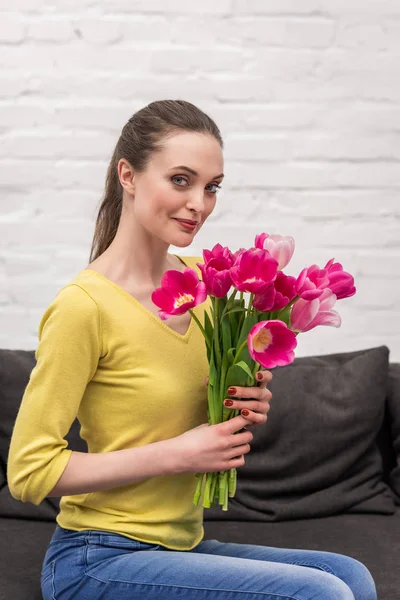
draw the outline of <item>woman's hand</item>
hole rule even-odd
[[[227,395],[232,396],[236,396],[240,398],[250,398],[246,400],[225,399],[224,404],[226,406],[226,401],[233,401],[232,405],[226,407],[233,410],[241,410],[241,414],[250,421],[246,428],[247,429],[253,426],[264,424],[267,419],[267,414],[270,409],[270,401],[272,398],[272,393],[267,388],[268,383],[271,381],[273,376],[271,372],[267,370],[261,370],[256,373],[256,378],[258,382],[257,386],[246,387],[234,386],[236,391],[228,391]],[[209,378],[206,376],[206,384],[208,385]],[[243,410],[248,411],[248,414],[243,414]]]

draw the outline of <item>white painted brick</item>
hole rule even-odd
[[[55,44],[59,44],[71,41],[78,37],[74,31],[73,25],[69,20],[51,19],[47,19],[42,21],[31,22],[27,28],[27,39],[31,42],[50,42]]]
[[[12,44],[19,43],[25,38],[26,34],[26,29],[23,23],[21,23],[18,19],[14,18],[0,18],[0,42],[3,44]]]
[[[13,103],[15,98],[21,96],[26,88],[26,84],[21,77],[11,76],[7,75],[3,73],[2,75],[0,72],[0,99],[12,100]]]
[[[83,188],[91,187],[99,181],[104,181],[105,172],[108,165],[99,161],[93,162],[60,161],[53,163],[50,161],[38,161],[33,159],[25,162],[24,166],[23,183],[26,186],[52,185],[56,188],[79,186]],[[16,169],[20,161],[16,160],[7,159],[0,162],[0,179],[2,185],[15,185]]]
[[[244,47],[253,46],[257,49],[261,46],[275,47],[324,48],[332,43],[335,32],[335,23],[332,19],[316,18],[309,19],[295,18],[288,19],[254,16],[237,17],[221,20],[216,20],[214,15],[204,15],[195,20],[189,17],[179,17],[168,22],[167,29],[168,38],[173,42],[190,44],[221,43],[236,46],[239,39]],[[132,24],[128,21],[124,26],[124,31],[131,33]],[[166,27],[165,22],[160,33],[164,37],[166,33]],[[133,33],[136,34],[137,22],[134,29]]]
[[[93,226],[90,221],[81,220],[59,221],[40,219],[24,223],[25,222],[0,222],[0,238],[4,247],[13,249],[24,246],[34,246],[38,248],[42,248],[43,253],[51,246],[63,245],[75,247],[87,244],[92,235]]]
[[[84,42],[100,44],[113,44],[123,39],[123,34],[120,23],[107,20],[93,20],[78,21],[73,24],[74,35]]]
[[[271,160],[288,160],[292,159],[305,160],[315,160],[322,159],[348,161],[352,160],[373,159],[377,161],[384,160],[400,160],[400,135],[379,136],[370,134],[369,136],[349,138],[344,132],[341,136],[330,134],[316,134],[305,131],[296,133],[290,132],[283,134],[274,134],[266,132],[258,134],[236,134],[226,139],[226,157],[231,160],[258,160],[262,159]]]
[[[341,17],[349,15],[357,15],[360,20],[364,19],[367,16],[372,16],[381,17],[383,14],[389,16],[396,16],[400,15],[400,4],[395,0],[351,0],[350,2],[346,0],[320,0],[320,7],[323,12],[327,12]]]
[[[231,184],[237,186],[247,185],[251,182],[259,187],[281,188],[285,187],[306,188],[310,189],[321,188],[344,187],[367,188],[372,187],[391,188],[395,187],[400,189],[400,171],[399,164],[383,161],[344,163],[316,161],[301,161],[283,163],[275,162],[264,164],[264,168],[260,169],[258,164],[254,162],[245,163],[241,162],[231,162],[229,166],[229,173]]]
[[[232,6],[233,0],[220,0],[216,3],[215,0],[204,0],[200,3],[195,2],[189,3],[185,0],[168,0],[168,4],[163,0],[146,0],[146,2],[139,0],[103,0],[102,5],[102,10],[106,13],[158,13],[163,14],[167,13],[176,14],[180,14],[184,13],[193,15],[209,13],[218,17],[230,14]]]
[[[154,51],[149,61],[149,67],[152,71],[165,73],[172,72],[191,72],[195,69],[199,69],[203,71],[209,72],[229,70],[239,70],[243,67],[245,60],[245,54],[242,49],[238,48],[224,49],[209,49],[205,48],[200,52],[196,49],[188,48],[172,49],[162,49]]]
[[[117,137],[109,133],[85,131],[78,135],[71,132],[55,133],[50,133],[47,135],[39,134],[33,130],[26,132],[22,131],[17,133],[0,136],[0,142],[4,152],[10,159],[17,158],[45,158],[64,159],[68,160],[71,156],[76,160],[80,158],[86,158],[90,160],[103,159],[112,154],[111,150],[117,141]]]
[[[281,0],[277,2],[273,0],[236,0],[234,7],[235,13],[240,14],[249,14],[253,15],[264,14],[300,15],[313,14],[321,9],[321,0],[303,0],[300,2],[296,0]]]

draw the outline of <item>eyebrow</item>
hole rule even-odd
[[[189,172],[195,176],[196,176],[200,175],[194,170],[184,165],[180,165],[169,169],[172,170],[177,169],[181,169],[185,170]],[[222,172],[221,174],[214,177],[214,179],[224,177],[224,175]]]

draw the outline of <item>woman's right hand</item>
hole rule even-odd
[[[178,457],[177,473],[190,472],[201,473],[223,471],[245,465],[244,455],[251,450],[249,442],[253,440],[253,434],[246,430],[240,433],[235,433],[250,423],[242,414],[221,423],[213,425],[202,424],[174,438]]]

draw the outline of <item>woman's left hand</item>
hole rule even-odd
[[[236,400],[229,398],[224,400],[224,405],[226,406],[226,401],[233,401],[232,405],[226,407],[235,410],[241,410],[241,414],[250,421],[246,428],[247,429],[253,426],[264,424],[267,419],[267,414],[270,409],[270,401],[272,398],[272,393],[267,388],[268,383],[271,381],[273,376],[271,372],[267,370],[261,370],[256,373],[256,378],[258,382],[257,386],[246,387],[234,386],[236,391],[228,391],[226,395],[233,396],[240,398],[248,398],[248,400]],[[248,411],[248,414],[243,414],[243,410]],[[208,376],[205,381],[208,385]]]

